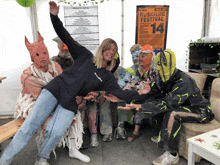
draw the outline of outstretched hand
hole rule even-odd
[[[99,93],[95,92],[90,92],[87,94],[95,97],[99,96]]]
[[[50,7],[50,13],[54,15],[58,15],[59,11],[59,7],[61,6],[57,6],[57,5],[54,1],[50,1],[49,3]]]
[[[82,98],[85,100],[92,100],[96,98],[92,95],[86,95],[86,96]]]
[[[108,101],[115,102],[124,102],[112,94],[107,94],[109,95],[104,95],[104,99],[105,97]]]
[[[118,105],[118,109],[124,110],[128,110],[135,109],[137,108],[137,104],[126,104],[126,106],[125,107],[119,106]]]
[[[142,88],[141,90],[138,90],[138,93],[141,95],[149,93],[151,89],[150,84],[149,86],[148,82],[141,82]]]

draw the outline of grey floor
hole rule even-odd
[[[150,140],[151,135],[152,131],[151,128],[146,127],[142,127],[140,131],[141,135],[139,138],[132,142],[129,142],[125,140],[119,140],[113,139],[113,142],[102,142],[102,137],[99,133],[99,143],[98,147],[94,148],[89,147],[88,149],[80,150],[83,154],[89,155],[91,161],[88,163],[84,163],[76,159],[71,159],[73,158],[68,157],[68,148],[56,148],[56,153],[57,159],[52,153],[48,162],[52,165],[108,165],[152,165],[152,161],[162,154],[163,154],[163,151],[157,147],[157,145]],[[28,144],[17,156],[13,161],[11,165],[34,165],[37,153],[37,149],[36,144],[34,139],[37,135],[36,133],[32,138]],[[196,163],[196,165],[211,165],[213,164],[203,159],[202,159],[200,163]],[[178,165],[187,165],[187,160],[180,156],[180,160]],[[2,142],[1,147],[3,149],[8,145],[12,138]],[[126,129],[128,134],[131,134],[132,128],[127,127]],[[0,126],[4,123],[0,122]],[[3,153],[1,151],[0,155]]]

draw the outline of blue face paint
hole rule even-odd
[[[132,54],[132,58],[133,64],[137,63],[139,58],[138,59],[139,54],[141,51],[141,49],[137,50],[136,50],[133,52],[132,52],[131,56]]]

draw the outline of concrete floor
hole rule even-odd
[[[99,133],[99,143],[98,147],[93,148],[89,147],[88,149],[80,150],[83,154],[89,155],[91,161],[88,163],[84,163],[76,159],[73,159],[68,156],[68,148],[56,148],[56,154],[57,158],[52,154],[50,155],[50,159],[47,161],[52,165],[111,165],[152,165],[152,161],[162,154],[163,154],[163,151],[157,147],[157,145],[150,140],[152,130],[149,126],[145,126],[140,129],[141,136],[133,142],[129,142],[126,140],[117,140],[115,139],[111,142],[102,142],[102,137]],[[13,161],[11,165],[34,165],[36,159],[37,151],[37,147],[35,142],[35,138],[37,135],[36,133],[31,139],[27,146],[21,151]],[[2,142],[1,147],[3,150],[9,144],[12,138]],[[200,163],[196,163],[196,165],[211,165],[213,164],[203,159],[202,159]],[[180,160],[178,165],[187,165],[187,160],[180,156]],[[132,133],[133,128],[129,127],[126,128],[128,135]],[[0,126],[9,121],[7,120],[0,120]],[[87,129],[87,134],[89,134]],[[1,151],[0,157],[2,153]]]

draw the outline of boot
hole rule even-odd
[[[115,130],[114,135],[114,136],[116,139],[121,140],[125,140],[126,138],[126,133],[127,135],[126,131],[121,123],[120,122]]]
[[[97,133],[95,133],[91,135],[91,142],[90,146],[93,147],[97,147],[99,144],[98,140]]]
[[[106,142],[111,142],[112,140],[112,133],[110,134],[105,134],[103,137],[103,141]]]
[[[70,142],[71,140],[71,148],[69,150],[69,157],[78,159],[82,161],[83,162],[90,162],[90,158],[86,155],[82,154],[76,147],[75,143],[75,139],[71,139]]]

